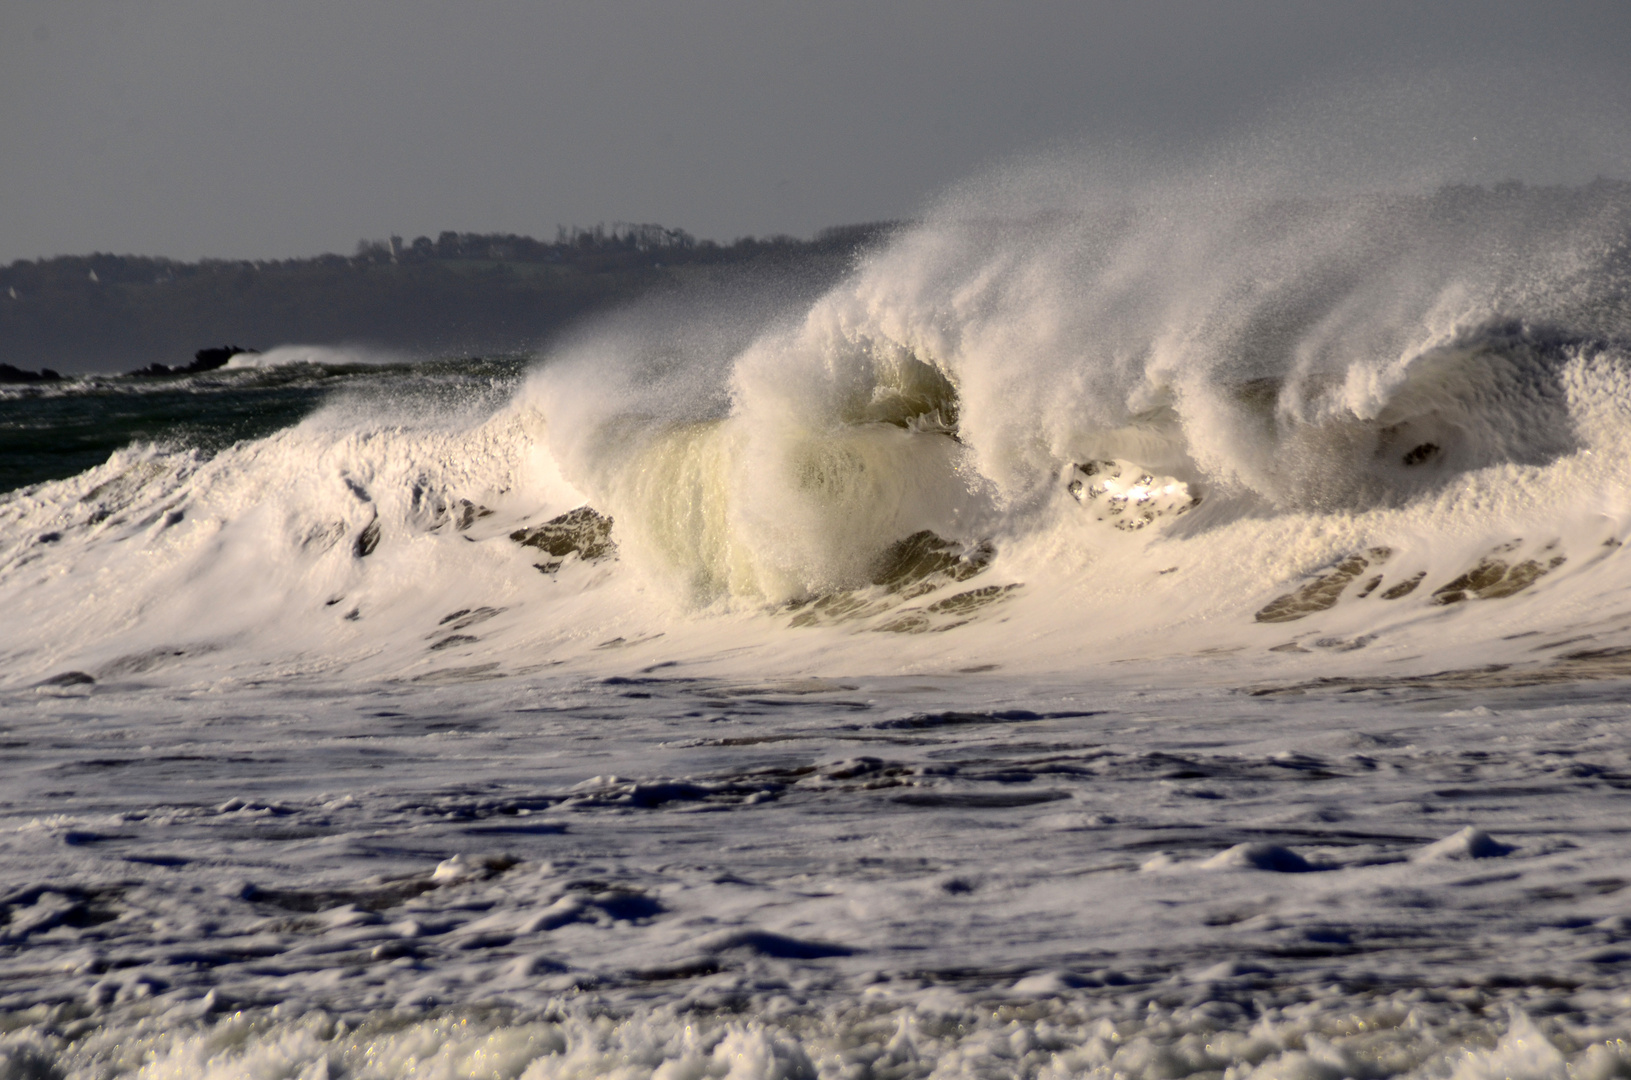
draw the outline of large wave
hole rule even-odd
[[[910,667],[994,658],[1010,664],[1074,664],[1086,648],[1111,659],[1247,651],[1260,666],[1230,677],[1278,677],[1317,654],[1321,672],[1363,670],[1378,653],[1417,669],[1521,659],[1552,634],[1614,645],[1631,454],[1631,186],[1604,181],[1578,188],[1464,187],[1364,196],[1249,195],[1204,184],[1170,184],[1124,199],[1066,182],[1052,165],[964,189],[865,258],[847,281],[803,309],[635,312],[550,354],[508,403],[408,407],[383,399],[337,401],[300,425],[213,456],[136,446],[81,477],[15,492],[0,502],[0,589],[16,619],[0,640],[13,679],[119,677],[208,653],[209,664],[356,665],[387,675],[500,674],[543,662],[605,663],[608,645],[719,663],[745,649],[759,667]]]

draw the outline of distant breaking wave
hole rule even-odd
[[[275,368],[295,364],[304,364],[331,367],[345,367],[363,365],[402,364],[407,358],[395,353],[361,347],[336,347],[316,345],[281,345],[263,352],[240,352],[226,363],[226,370]]]

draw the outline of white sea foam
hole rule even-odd
[[[0,586],[21,618],[0,641],[11,678],[26,682],[163,648],[211,652],[209,664],[397,658],[462,594],[507,614],[461,656],[503,666],[704,624],[712,642],[751,641],[759,666],[802,671],[812,648],[847,669],[919,664],[949,652],[1051,670],[1084,645],[1118,657],[1243,647],[1262,678],[1371,670],[1375,657],[1419,657],[1414,668],[1521,659],[1533,648],[1502,640],[1619,618],[1631,440],[1626,317],[1612,285],[1631,200],[1619,185],[1257,202],[1167,190],[1168,203],[1046,207],[1059,185],[1009,179],[1009,216],[957,196],[802,314],[753,335],[619,325],[550,357],[507,405],[411,407],[387,399],[339,401],[296,427],[205,460],[133,447],[91,474],[10,496],[1,506]],[[612,519],[618,560],[540,576],[510,535],[584,503]],[[893,545],[922,533],[996,554],[924,585],[878,584]],[[856,631],[956,624],[953,637],[889,643]],[[341,361],[355,354],[280,348],[249,362]],[[1098,461],[1125,478],[1078,483]]]
[[[981,1010],[942,1000],[904,1008],[864,1005],[825,1015],[750,1020],[661,1013],[633,1018],[575,1016],[519,1021],[479,1015],[413,1021],[385,1019],[355,1024],[322,1012],[292,1018],[235,1016],[209,1023],[154,1024],[65,1040],[25,1028],[0,1036],[0,1063],[8,1076],[55,1075],[73,1078],[122,1074],[137,1067],[143,1078],[348,1077],[367,1080],[422,1076],[444,1080],[688,1077],[722,1080],[796,1080],[827,1076],[1004,1077],[1119,1076],[1147,1080],[1214,1074],[1275,1080],[1340,1080],[1344,1077],[1450,1077],[1454,1080],[1607,1080],[1631,1068],[1631,1053],[1620,1030],[1555,1028],[1551,1036],[1517,1010],[1506,1024],[1473,1024],[1444,1039],[1430,1024],[1434,1008],[1405,1000],[1346,1013],[1316,1011],[1266,1018],[1248,1031],[1229,1032],[1202,1011],[1173,1017],[1116,1020],[1067,1006],[1014,1003]]]
[[[629,318],[550,354],[513,396],[408,396],[353,387],[293,427],[214,453],[136,444],[82,475],[0,496],[0,729],[12,767],[0,800],[0,1075],[869,1076],[1581,1077],[1627,1073],[1624,793],[1631,770],[1618,687],[1630,673],[1631,357],[1620,285],[1631,202],[1619,186],[1255,201],[1173,184],[1125,206],[1024,174],[952,198],[812,305],[714,327]]]

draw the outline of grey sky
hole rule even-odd
[[[1505,137],[1535,142],[1491,163],[1547,180],[1615,169],[1631,155],[1621,130],[1592,121],[1555,152],[1556,115],[1625,116],[1631,109],[1631,4],[1625,0],[1193,2],[962,3],[753,0],[749,2],[416,3],[405,0],[210,0],[200,3],[10,0],[0,7],[0,261],[94,250],[177,256],[275,257],[351,250],[358,238],[458,230],[552,234],[557,224],[653,220],[722,239],[909,215],[939,189],[1008,156],[1069,140],[1079,147],[1123,139],[1165,148],[1206,142],[1308,93],[1340,100],[1344,87],[1438,72],[1452,93],[1470,78],[1484,112],[1433,136],[1457,141],[1502,113],[1524,114]]]

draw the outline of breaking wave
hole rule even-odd
[[[771,666],[852,665],[919,663],[958,653],[1057,666],[1086,646],[1128,658],[1247,649],[1271,676],[1307,653],[1383,652],[1438,667],[1498,637],[1616,621],[1631,458],[1631,187],[1603,180],[1582,188],[1449,187],[1423,194],[1250,198],[1201,189],[1115,202],[1039,173],[956,195],[864,259],[848,280],[803,310],[778,309],[719,330],[713,311],[634,313],[551,353],[507,400],[343,395],[298,425],[214,454],[137,444],[77,478],[18,490],[0,501],[0,592],[28,617],[0,637],[14,679],[43,679],[65,668],[98,679],[130,670],[129,656],[211,656],[424,674],[453,659],[495,674],[669,635],[712,619],[704,651],[745,647]],[[260,366],[353,359],[281,349],[250,360]],[[1523,593],[1535,603],[1489,607],[1445,630],[1459,602],[1506,600]],[[493,611],[480,633],[437,634],[470,611]],[[876,629],[906,634],[880,653]],[[955,630],[924,645],[914,633]]]
[[[1118,202],[1042,168],[966,189],[887,241],[816,302],[635,307],[520,369],[504,360],[368,364],[350,353],[285,350],[174,382],[78,380],[70,392],[130,409],[250,415],[292,384],[276,424],[127,438],[94,468],[0,496],[0,688],[29,707],[0,933],[14,963],[0,1021],[0,1076],[938,1076],[1595,1078],[1630,1073],[1612,801],[1625,782],[1616,710],[1518,712],[1503,726],[1373,714],[1271,702],[1315,688],[1486,689],[1631,675],[1631,185],[1471,188],[1313,199],[1170,185]],[[1275,911],[1280,874],[1329,880]],[[1525,734],[1521,751],[1468,749],[1496,730]],[[1512,843],[1437,816],[1497,817]]]
[[[358,346],[336,347],[313,345],[281,345],[263,352],[241,352],[231,358],[225,366],[227,370],[275,368],[295,364],[342,368],[364,365],[403,364],[409,359],[396,353]]]

